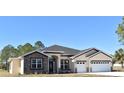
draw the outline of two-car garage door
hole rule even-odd
[[[95,61],[91,61],[91,72],[107,72],[111,71],[111,68],[110,61],[102,60],[93,60]]]

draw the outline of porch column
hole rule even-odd
[[[61,65],[60,62],[61,64],[61,59],[59,55],[58,58],[58,64],[57,71],[59,74],[60,67],[61,69]]]
[[[74,73],[78,72],[76,70],[76,61],[75,60],[71,60],[70,58],[70,60],[72,63],[72,68]]]
[[[24,74],[24,59],[21,59],[21,65],[20,74]]]

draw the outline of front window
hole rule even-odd
[[[42,69],[42,59],[32,59],[31,62],[31,68],[34,69]]]
[[[61,62],[61,69],[64,70],[69,70],[69,60],[62,59]]]

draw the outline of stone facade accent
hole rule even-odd
[[[31,74],[40,73],[38,74],[43,73],[49,73],[48,62],[48,56],[45,55],[41,53],[37,52],[34,52],[28,55],[24,56],[24,73],[27,74]],[[31,60],[32,58],[36,58],[44,60],[43,61],[42,65],[43,63],[43,69],[40,69],[36,70],[31,68]]]

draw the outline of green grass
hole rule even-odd
[[[0,77],[109,77],[111,76],[97,75],[93,75],[82,73],[84,74],[34,74],[22,75],[17,74],[19,75],[16,74],[14,75],[12,74],[8,74],[10,73],[4,70],[1,70],[0,68]]]

